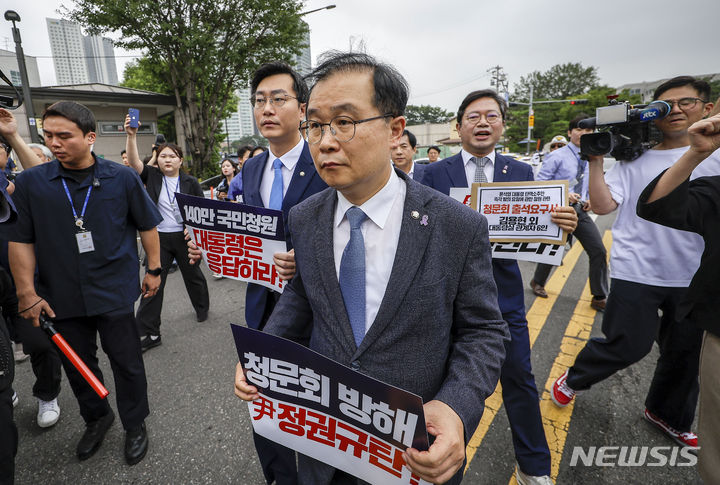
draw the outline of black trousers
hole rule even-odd
[[[589,282],[592,295],[599,298],[604,298],[608,293],[608,276],[607,253],[602,241],[602,238],[597,227],[588,212],[584,211],[579,203],[572,204],[578,216],[578,222],[576,230],[572,233],[581,243],[589,258]],[[539,263],[536,268],[533,279],[539,285],[544,286],[554,265]]]
[[[660,353],[645,404],[648,409],[679,431],[688,431],[693,421],[699,393],[698,373],[703,331],[686,319],[679,322],[676,317],[678,307],[688,288],[660,287],[613,279],[602,323],[603,338],[592,338],[578,355],[568,374],[567,383],[573,390],[584,390],[645,357],[651,351],[654,340],[658,342]],[[658,309],[663,311],[662,317],[658,317]]]
[[[139,337],[135,320],[131,305],[121,311],[95,316],[64,319],[55,321],[55,327],[100,381],[104,381],[98,362],[96,337],[99,335],[102,348],[109,358],[115,384],[116,403],[119,415],[125,430],[137,428],[149,414],[146,377]],[[81,415],[87,423],[95,421],[108,413],[111,409],[106,399],[101,399],[64,355],[62,360],[70,385],[78,401]]]
[[[183,232],[164,233],[160,231],[159,235],[161,250],[161,264],[162,268],[161,283],[158,291],[152,298],[142,298],[137,313],[137,322],[141,335],[160,335],[161,315],[165,286],[169,269],[174,259],[176,260],[184,281],[188,295],[197,315],[207,314],[209,307],[209,295],[207,282],[198,264],[191,265],[188,260],[186,243]]]
[[[12,383],[14,376],[14,361],[10,338],[6,328],[4,320],[0,316],[0,485],[13,484],[14,480],[14,458],[17,452],[18,438],[17,429],[13,419],[12,395],[13,395]]]
[[[41,328],[33,326],[31,321],[19,318],[15,320],[15,329],[23,345],[24,353],[29,354],[34,375],[36,379],[33,388],[33,396],[46,401],[50,401],[56,398],[59,394],[61,386],[61,362],[60,353],[54,344]]]

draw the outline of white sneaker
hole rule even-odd
[[[13,391],[12,402],[13,409],[15,407],[16,407],[19,402],[19,398],[16,391]]]
[[[555,485],[550,476],[533,476],[523,473],[517,464],[515,470],[517,483],[520,485]]]
[[[225,277],[221,274],[217,273],[212,273],[212,277],[215,279],[222,279]]]
[[[42,428],[52,427],[58,421],[60,414],[60,409],[57,402],[57,397],[51,401],[44,401],[38,398],[38,408],[37,423]]]

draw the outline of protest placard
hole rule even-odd
[[[183,221],[195,244],[202,250],[203,258],[211,271],[229,278],[258,284],[281,293],[285,284],[280,278],[273,263],[273,253],[287,251],[282,215],[282,211],[201,198],[178,193],[176,197],[179,204]]]
[[[237,325],[231,325],[239,358],[248,382],[258,388],[261,398],[248,403],[249,413],[255,433],[374,484],[403,485],[426,484],[404,466],[403,451],[410,446],[422,451],[429,449],[422,399],[418,396],[355,371],[305,347],[285,339]]]
[[[487,218],[491,242],[532,242],[554,244],[565,244],[567,237],[566,233],[557,225],[551,221],[551,213],[556,207],[567,205],[568,193],[568,181],[526,181],[524,182],[473,183],[471,194],[471,206],[477,210]]]
[[[520,260],[557,265],[561,264],[565,249],[564,244],[550,244],[542,242],[504,242],[496,241],[491,243],[492,258]],[[472,208],[471,197],[471,188],[454,187],[450,189],[450,197]]]

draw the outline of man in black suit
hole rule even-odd
[[[394,166],[406,173],[412,180],[421,181],[426,166],[413,162],[413,158],[417,151],[417,139],[413,133],[405,129],[399,141],[392,146],[391,157]]]

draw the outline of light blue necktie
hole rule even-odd
[[[350,322],[356,344],[359,347],[365,335],[365,312],[366,296],[365,253],[364,240],[361,230],[361,224],[368,216],[358,207],[353,206],[347,210],[346,215],[350,225],[350,238],[344,250],[340,265],[339,282],[345,306]]]
[[[269,204],[269,209],[282,210],[283,192],[283,186],[282,167],[283,165],[280,159],[275,159],[273,163],[274,177],[271,189]]]

